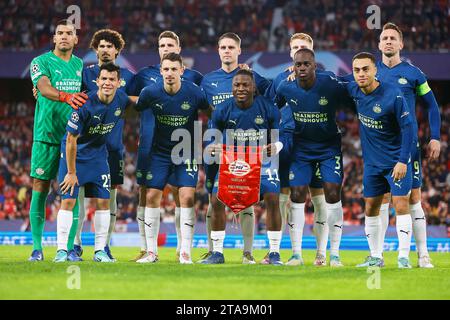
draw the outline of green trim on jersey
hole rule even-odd
[[[418,96],[422,96],[426,94],[431,91],[431,89],[428,84],[429,83],[425,82],[416,87],[416,92]]]
[[[34,86],[37,86],[39,79],[43,76],[48,77],[52,86],[58,90],[71,93],[80,92],[82,83],[82,75],[83,61],[74,55],[67,62],[58,57],[51,51],[32,59],[30,66],[30,75]],[[39,92],[36,104],[34,123],[33,141],[40,141],[55,144],[59,144],[66,131],[67,121],[73,109],[68,104],[51,100],[44,97]]]

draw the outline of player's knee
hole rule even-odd
[[[275,193],[266,193],[264,196],[264,200],[267,208],[279,208],[279,195]]]
[[[96,202],[96,209],[99,210],[109,210],[110,208],[109,203],[110,205],[110,200],[108,199],[102,199],[98,198]]]
[[[304,203],[306,200],[307,187],[301,186],[303,187],[292,187],[291,190],[291,201],[297,203]]]
[[[33,190],[39,192],[43,193],[47,193],[49,192],[50,182],[51,181],[38,179],[33,179]]]
[[[60,208],[61,210],[72,211],[75,206],[76,200],[77,199],[65,199],[61,201],[61,206]]]
[[[409,197],[407,196],[400,196],[398,197],[393,197],[393,205],[396,212],[396,213],[400,215],[409,213]]]
[[[415,204],[420,202],[421,200],[421,195],[420,188],[416,189],[412,189],[411,192],[409,200],[410,205],[411,204]]]
[[[339,202],[341,199],[341,189],[339,185],[331,185],[326,188],[325,196],[326,202],[331,204]]]
[[[212,195],[211,198],[211,205],[213,210],[213,214],[219,213],[223,211],[224,211],[224,206],[222,202],[218,199],[216,195]]]
[[[155,189],[147,189],[146,198],[146,206],[154,208],[159,207],[162,194],[162,191]]]
[[[322,188],[317,188],[309,187],[309,192],[310,190],[311,197],[322,195],[324,194],[324,189]]]
[[[389,193],[385,193],[387,194],[384,194],[383,200],[383,204],[388,203],[390,203],[391,198],[391,194]]]
[[[139,206],[144,207],[146,206],[146,198],[147,190],[145,186],[140,186],[139,189]]]

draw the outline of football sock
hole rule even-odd
[[[110,222],[110,210],[96,210],[95,213],[94,218],[95,240],[95,252],[100,250],[104,250],[106,244],[108,233],[109,226]]]
[[[365,231],[366,237],[368,241],[370,252],[372,257],[382,258],[380,244],[381,226],[381,222],[379,216],[373,217],[365,216]]]
[[[72,211],[64,210],[59,210],[58,214],[57,215],[57,250],[66,250],[67,252],[67,244],[69,233],[69,231],[71,227],[73,219],[73,215]]]
[[[244,247],[243,251],[252,253],[253,249],[253,245],[255,225],[255,218],[253,206],[243,210],[239,213],[240,223],[242,231],[243,239],[244,243]]]
[[[157,255],[157,240],[159,231],[160,213],[160,208],[153,208],[145,207],[145,234],[148,252],[152,252]]]
[[[292,250],[294,254],[302,254],[302,242],[303,230],[305,222],[305,215],[304,213],[305,203],[296,203],[292,202],[290,211],[288,217],[288,223],[290,235],[291,240]]]
[[[416,249],[420,257],[429,255],[427,247],[426,219],[425,214],[422,207],[421,202],[416,203],[410,206],[411,217],[412,219],[413,232],[416,244]]]
[[[322,193],[322,195],[318,195],[311,198],[314,208],[314,222],[313,229],[316,239],[317,251],[324,256],[326,256],[326,249],[328,240],[328,236],[329,230],[327,220],[327,214],[328,216],[326,205],[325,197]]]
[[[79,205],[78,198],[75,203],[75,205],[72,211],[73,213],[73,221],[70,229],[69,234],[67,245],[67,247],[68,251],[73,250],[74,244],[74,242],[78,228],[79,220]]]
[[[279,253],[280,249],[280,244],[282,235],[281,231],[267,231],[267,235],[269,240],[269,245],[270,247],[269,252],[275,252]]]
[[[225,230],[221,231],[211,231],[211,239],[213,243],[213,251],[223,253],[223,246],[225,235]]]
[[[180,208],[180,218],[181,248],[181,252],[185,252],[191,255],[192,242],[193,238],[194,229],[195,221],[195,212],[193,207],[189,208]]]
[[[280,193],[279,198],[279,202],[281,217],[281,232],[283,233],[285,229],[287,218],[288,213],[288,209],[289,195],[287,194]]]
[[[387,229],[389,224],[389,203],[386,203],[381,205],[380,210],[381,228],[380,243],[380,247],[382,253],[384,250],[384,242],[386,234]]]
[[[410,247],[411,243],[412,231],[412,220],[410,214],[400,215],[397,214],[396,219],[396,228],[398,236],[399,244],[399,258],[406,257],[404,258],[409,258]]]
[[[78,222],[76,235],[74,241],[75,244],[80,246],[82,245],[81,236],[84,223],[86,216],[85,200],[84,195],[85,195],[84,186],[83,186],[79,188],[78,199],[77,204],[78,202],[78,218],[79,216]]]
[[[47,195],[47,193],[40,192],[32,190],[32,195],[29,215],[30,217],[30,221],[33,243],[33,250],[42,250],[42,239],[45,223],[45,210]]]
[[[213,211],[212,207],[211,202],[210,202],[207,210],[205,222],[206,222],[206,228],[208,243],[208,251],[213,251],[213,243],[211,239],[211,233],[212,229],[211,224],[211,216]]]
[[[175,210],[175,225],[177,240],[177,247],[176,251],[179,252],[180,252],[181,246],[182,236],[181,238],[180,215],[181,207],[176,207]]]
[[[107,238],[106,245],[110,245],[110,242],[112,234],[115,229],[115,225],[117,216],[117,203],[116,199],[117,195],[117,189],[111,189],[110,192],[110,221]]]
[[[339,256],[339,248],[341,240],[343,228],[343,210],[341,201],[333,204],[326,203],[328,215],[328,222],[330,242],[330,255]]]
[[[137,218],[139,231],[140,235],[141,243],[141,251],[147,251],[147,247],[145,231],[145,207],[139,206],[138,206],[137,211]]]

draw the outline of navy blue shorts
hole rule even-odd
[[[410,192],[412,185],[411,162],[407,166],[407,171],[406,175],[403,179],[396,181],[391,177],[392,172],[394,168],[385,169],[372,166],[368,165],[364,166],[363,183],[363,191],[364,197],[376,197],[391,192],[392,196],[406,196]]]
[[[316,167],[311,178],[311,180],[309,184],[309,187],[319,189],[323,188],[322,178],[320,170],[320,166],[319,163],[316,163]]]
[[[103,161],[87,162],[76,162],[76,172],[79,184],[80,185],[75,185],[73,194],[71,197],[70,192],[63,194],[59,191],[62,199],[77,199],[78,197],[79,187],[84,186],[85,188],[85,198],[91,198],[110,199],[110,174],[107,159]],[[61,157],[59,166],[58,179],[59,184],[63,182],[64,178],[67,173],[67,164],[65,158]]]
[[[108,162],[110,170],[111,181],[111,185],[119,185],[123,184],[124,155],[122,151],[116,150],[118,151],[108,151]]]
[[[416,146],[412,148],[411,152],[412,174],[412,189],[416,189],[421,187],[422,185],[422,172],[421,155],[421,151],[419,142],[418,141]]]
[[[296,159],[291,163],[289,177],[290,187],[306,186],[308,185],[314,188],[321,188],[322,184],[317,184],[320,181],[337,184],[342,184],[343,178],[343,166],[342,155],[340,154],[331,158],[323,160],[314,160],[308,161]]]
[[[146,184],[147,170],[150,160],[150,150],[152,149],[140,148],[138,147],[137,163],[136,168],[136,172],[137,184],[143,186],[147,185]]]
[[[171,155],[160,152],[152,152],[150,156],[150,161],[146,170],[145,185],[148,188],[163,190],[166,184],[169,183],[173,186],[178,187],[196,187],[198,179],[198,166],[195,159],[193,160],[187,159],[181,164],[175,164],[172,162]],[[174,178],[170,178],[172,174]]]

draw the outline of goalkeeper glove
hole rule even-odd
[[[84,92],[70,93],[59,91],[59,101],[64,102],[70,105],[73,109],[77,110],[87,102],[85,101],[89,98],[88,97]]]

